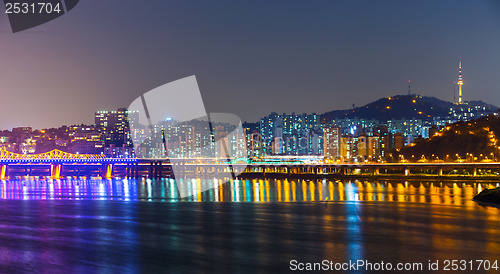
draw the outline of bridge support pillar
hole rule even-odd
[[[160,160],[158,163],[158,178],[161,179],[163,174],[162,175],[163,171],[162,163]]]
[[[410,169],[411,168],[406,168],[405,171],[405,176],[409,176],[411,174]]]
[[[351,169],[349,168],[345,168],[344,171],[344,175],[349,175],[351,173]]]
[[[374,168],[373,173],[373,175],[379,175],[380,173],[380,169],[378,168]]]
[[[137,163],[134,163],[130,165],[130,177],[133,178],[137,178],[136,171],[137,167]]]
[[[151,162],[149,166],[148,178],[151,179],[155,178],[154,177],[154,173],[155,169],[154,167],[155,163],[153,162]]]
[[[8,178],[8,165],[6,164],[2,165],[0,165],[0,180],[4,180]]]
[[[438,176],[442,176],[443,174],[443,168],[439,168],[438,171]]]
[[[102,167],[102,172],[101,176],[102,178],[111,179],[113,175],[113,164],[104,164],[103,162]]]
[[[127,164],[125,170],[125,178],[127,178],[127,179],[131,177],[131,170],[132,166],[131,164]]]
[[[32,176],[32,167],[30,166],[26,166],[25,168],[25,172],[26,176]]]
[[[477,169],[475,166],[473,169],[473,176],[477,176]]]
[[[51,164],[50,169],[51,169],[51,173],[50,177],[53,179],[60,179],[61,177],[61,164]]]

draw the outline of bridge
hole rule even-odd
[[[371,163],[349,164],[302,164],[286,165],[264,164],[253,163],[246,166],[245,174],[257,175],[261,174],[265,176],[282,175],[290,176],[299,175],[320,176],[329,175],[336,176],[340,175],[345,176],[357,175],[382,176],[403,176],[408,177],[420,175],[429,176],[442,177],[465,176],[469,177],[488,176],[493,179],[500,179],[500,162],[442,162],[410,163],[407,162],[403,163]]]
[[[78,176],[86,174],[95,174],[104,178],[111,178],[113,175],[113,169],[115,165],[124,165],[130,169],[133,164],[137,163],[137,159],[129,158],[108,158],[101,154],[74,154],[55,149],[45,153],[37,154],[21,154],[8,151],[4,149],[0,149],[0,179],[3,180],[9,178],[11,173],[20,176],[32,176],[36,174],[41,174],[54,179],[58,179],[62,177],[63,171],[67,174]]]
[[[377,176],[403,176],[408,177],[417,175],[434,176],[438,177],[463,176],[473,177],[480,176],[488,176],[489,178],[500,179],[500,162],[484,162],[468,163],[464,162],[390,163],[331,164],[319,163],[267,163],[253,162],[247,163],[243,161],[230,165],[220,159],[198,158],[185,159],[131,158],[108,158],[101,154],[74,154],[56,150],[38,154],[19,154],[0,149],[0,180],[11,178],[27,176],[37,176],[56,179],[64,178],[70,176],[74,177],[129,178],[155,178],[174,177],[173,170],[176,169],[176,177],[180,176],[184,177],[211,176],[234,170],[243,171],[242,176],[348,176],[356,175]]]
[[[55,149],[46,153],[36,154],[22,154],[10,152],[0,148],[0,180],[8,179],[17,177],[34,176],[56,179],[68,177],[99,177],[109,179],[116,177],[123,178],[138,178],[143,177],[152,178],[174,178],[173,170],[176,169],[176,176],[180,176],[184,177],[191,174],[198,176],[204,175],[207,176],[215,175],[225,172],[229,172],[227,164],[221,164],[222,159],[204,158],[171,158],[167,159],[153,158],[108,158],[104,155],[100,154],[74,154]]]

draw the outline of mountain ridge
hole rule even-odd
[[[362,106],[351,109],[337,110],[329,111],[319,115],[321,123],[330,123],[332,120],[349,118],[350,119],[357,119],[376,120],[383,122],[394,119],[414,119],[431,120],[435,117],[444,117],[450,115],[450,109],[458,110],[464,106],[473,107],[484,107],[486,111],[493,112],[498,110],[498,107],[479,100],[465,102],[466,104],[460,105],[431,96],[424,96],[416,94],[408,95],[397,95],[389,97],[384,97]],[[257,129],[260,121],[254,122],[248,122],[244,121],[243,126],[253,130]]]
[[[496,106],[479,101],[474,101],[466,102],[468,105],[459,105],[430,96],[423,96],[414,94],[408,95],[397,95],[389,97],[384,97],[360,107],[343,110],[335,110],[327,112],[320,115],[321,120],[324,124],[335,119],[355,118],[362,119],[372,119],[381,121],[385,121],[393,119],[413,119],[432,120],[433,117],[441,117],[451,115],[451,109],[458,110],[464,106],[473,107],[477,106],[485,108],[485,111],[495,111],[499,109]]]

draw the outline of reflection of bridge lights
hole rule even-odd
[[[100,197],[98,198],[101,200],[105,200],[105,197],[102,196],[105,196],[105,191],[103,182],[102,182],[99,184],[98,191]]]
[[[75,195],[78,197],[80,196],[80,190],[78,182],[75,184]],[[80,199],[80,198],[77,198],[77,200]]]
[[[346,184],[346,186],[345,191],[347,196],[347,200],[352,201],[356,200],[355,199],[356,188],[355,188],[351,182],[350,182]]]
[[[254,201],[258,202],[260,201],[260,197],[259,194],[260,196],[259,187],[259,182],[255,182],[254,185]]]

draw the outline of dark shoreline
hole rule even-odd
[[[473,200],[481,204],[487,205],[490,206],[500,207],[500,187],[496,187],[498,188],[490,189],[485,189],[473,198]]]

